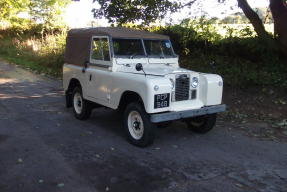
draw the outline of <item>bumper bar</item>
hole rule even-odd
[[[167,121],[175,120],[180,119],[188,118],[198,116],[209,114],[217,113],[220,112],[224,112],[226,109],[226,105],[224,104],[220,104],[222,105],[209,106],[198,109],[189,110],[183,111],[173,112],[169,112],[154,114],[153,113],[150,117],[151,122],[156,123]]]

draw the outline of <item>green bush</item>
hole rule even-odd
[[[0,33],[0,56],[7,60],[25,67],[40,73],[44,73],[55,76],[61,76],[62,70],[62,66],[64,62],[64,51],[66,40],[66,32],[56,33],[52,35],[50,34],[46,34],[43,36],[38,33],[38,29],[33,28],[29,30],[10,31],[11,29],[5,31]]]
[[[226,36],[219,34],[214,26],[204,20],[190,22],[186,21],[181,24],[153,29],[152,31],[170,36],[174,49],[179,56],[181,66],[197,71],[208,72],[213,72],[210,63],[213,61],[217,62],[216,73],[222,75],[225,80],[225,84],[237,86],[264,85],[269,85],[281,87],[287,87],[287,69],[285,65],[286,59],[276,45],[252,35],[253,33],[248,26],[244,29],[232,33],[238,36],[233,36],[230,34]]]
[[[287,87],[287,67],[285,66],[286,60],[275,44],[270,46],[270,42],[261,39],[253,35],[255,33],[248,27],[238,30],[233,28],[225,34],[222,34],[214,24],[202,17],[200,20],[184,20],[181,24],[163,27],[155,26],[143,29],[170,36],[175,51],[179,56],[181,66],[196,71],[211,73],[214,72],[210,66],[211,61],[215,61],[217,65],[215,73],[222,75],[226,84],[233,86],[238,86],[269,85],[281,87]],[[32,25],[32,27],[25,27],[11,28],[4,31],[0,31],[0,56],[18,64],[20,64],[37,71],[59,76],[61,75],[62,67],[64,60],[64,52],[66,32],[66,28],[59,28],[52,31],[44,31],[41,25]],[[133,25],[134,28],[144,28],[142,27]]]

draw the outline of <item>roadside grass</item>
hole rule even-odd
[[[62,73],[62,66],[64,62],[64,52],[65,40],[66,34],[59,34],[57,35],[50,35],[43,38],[39,38],[26,36],[18,37],[0,37],[0,56],[4,59],[10,62],[21,66],[25,68],[33,71],[39,73],[46,74],[51,76],[60,77]]]
[[[287,73],[286,60],[276,48],[268,46],[264,40],[254,37],[250,27],[238,30],[234,29],[228,36],[222,36],[218,31],[216,27],[205,20],[184,23],[177,25],[162,27],[156,27],[144,28],[150,31],[167,35],[170,37],[174,49],[179,56],[180,60],[180,66],[189,69],[200,72],[211,73],[216,73],[222,76],[226,85],[237,87],[264,86],[269,86],[280,87],[286,90],[287,84]],[[64,62],[64,52],[67,32],[66,29],[60,29],[53,33],[43,35],[33,28],[21,32],[21,29],[0,31],[0,56],[8,61],[19,65],[36,72],[51,75],[57,77],[61,77],[62,73],[62,66]],[[213,68],[209,64],[214,61],[217,67]],[[136,25],[131,27],[138,28]]]

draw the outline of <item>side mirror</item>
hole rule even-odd
[[[214,73],[216,69],[216,63],[217,62],[213,61],[210,63],[211,69],[212,67],[212,72]]]
[[[216,65],[215,61],[211,61],[210,65],[213,67],[217,66]]]
[[[137,63],[135,68],[136,68],[137,71],[139,71],[143,70],[143,67],[141,63]]]

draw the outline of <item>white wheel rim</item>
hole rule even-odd
[[[83,100],[81,94],[78,92],[77,91],[74,95],[73,101],[74,105],[74,108],[77,114],[80,114],[82,112],[83,104]]]
[[[137,140],[141,139],[144,133],[144,126],[143,121],[140,114],[136,111],[131,111],[128,116],[128,126],[129,132],[132,137]]]

